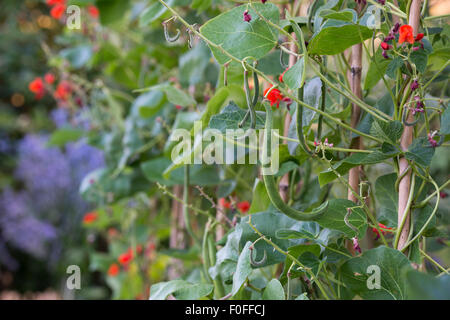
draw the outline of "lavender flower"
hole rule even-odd
[[[44,135],[28,135],[17,144],[17,165],[14,175],[15,179],[21,182],[23,189],[19,191],[8,189],[0,193],[0,207],[3,211],[0,215],[0,263],[11,269],[18,267],[14,260],[7,251],[6,247],[14,247],[38,258],[44,259],[50,263],[57,262],[63,249],[61,239],[70,235],[78,236],[81,218],[87,210],[91,209],[87,203],[83,201],[78,191],[82,179],[90,172],[104,166],[104,160],[103,153],[81,141],[68,144],[64,150],[47,146],[48,136]],[[65,126],[68,120],[63,113],[54,112],[52,116],[57,125]]]

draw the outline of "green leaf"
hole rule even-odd
[[[284,83],[292,90],[297,89],[303,86],[305,73],[304,66],[304,60],[302,56],[301,58],[284,74],[283,79]]]
[[[160,254],[165,255],[178,259],[186,261],[198,261],[200,252],[199,251],[198,247],[192,247],[188,250],[184,249],[171,249],[161,250],[157,252]]]
[[[353,258],[344,263],[341,268],[342,280],[350,290],[364,299],[375,300],[402,300],[407,298],[407,291],[406,280],[404,274],[405,270],[412,270],[410,263],[404,254],[397,250],[383,246],[364,252],[361,256]],[[369,266],[380,267],[380,289],[369,289],[368,284],[368,279],[374,272],[369,269]]]
[[[440,131],[443,135],[447,135],[450,134],[450,108],[448,107],[446,107],[441,117],[441,126]]]
[[[425,273],[414,270],[410,270],[406,272],[407,287],[408,299],[419,300],[450,300],[450,276],[446,275],[439,277],[434,277]]]
[[[57,130],[53,132],[49,139],[48,144],[48,146],[52,146],[61,147],[65,146],[67,143],[72,142],[78,141],[79,139],[83,137],[84,133],[82,130],[69,128],[63,128]]]
[[[187,287],[184,287],[180,289],[173,292],[173,296],[178,300],[197,300],[207,296],[211,294],[214,288],[215,287],[211,284],[203,283],[197,283],[191,285]]]
[[[60,53],[61,57],[69,61],[70,65],[74,68],[78,69],[84,67],[89,61],[92,57],[93,53],[92,47],[89,45],[80,45],[82,46],[78,46],[61,50]]]
[[[284,250],[286,250],[293,245],[298,244],[300,240],[279,239],[276,235],[276,231],[282,229],[302,230],[305,224],[311,224],[311,222],[301,222],[292,219],[270,207],[267,211],[251,214],[250,216],[246,216],[237,225],[232,233],[228,237],[226,246],[230,248],[235,248],[237,239],[240,249],[245,245],[247,241],[255,242],[259,237],[250,226],[248,222],[251,215],[252,225],[267,237],[271,239],[274,243]],[[256,261],[261,261],[265,250],[267,259],[263,266],[273,265],[274,264],[279,263],[285,260],[285,256],[279,252],[273,250],[273,247],[264,241],[257,241],[255,245],[255,249],[253,253]],[[222,249],[218,253],[217,258],[219,261],[219,253]],[[227,250],[230,252],[233,250]]]
[[[210,7],[212,3],[212,0],[193,0],[192,3],[191,7],[194,9],[195,9],[200,12],[204,11]]]
[[[227,129],[233,129],[235,130],[240,129],[239,125],[245,115],[247,111],[239,107],[233,102],[231,101],[220,113],[211,117],[209,124],[209,128],[213,129],[217,129],[225,134]],[[264,128],[265,122],[265,114],[261,112],[256,112],[256,129],[260,129]],[[242,127],[244,131],[250,128],[250,121],[246,121]]]
[[[372,37],[372,30],[366,27],[354,24],[342,24],[344,25],[324,27],[313,37],[308,46],[308,51],[310,54],[325,55],[334,55],[342,52],[346,49],[367,39]]]
[[[181,56],[179,60],[179,77],[180,81],[183,86],[196,85],[200,83],[206,82],[207,73],[206,72],[208,67],[210,63],[210,59],[211,53],[207,46],[203,42],[199,42],[194,48],[190,50],[186,53]]]
[[[384,161],[393,157],[399,153],[398,151],[394,151],[386,153],[379,150],[375,150],[371,153],[355,153],[344,159],[332,165],[333,169],[334,169],[341,175],[345,175],[350,169],[360,165],[367,165],[379,163]],[[321,187],[329,183],[338,177],[336,175],[331,169],[327,169],[327,170],[320,172],[318,177],[319,181]]]
[[[416,51],[413,51],[410,55],[410,59],[412,63],[416,65],[417,70],[421,73],[425,72],[428,61],[428,56],[425,50],[420,50]]]
[[[327,19],[331,19],[344,21],[351,22],[356,22],[357,18],[357,12],[351,9],[345,9],[341,11],[336,11],[328,9],[326,9],[320,11],[320,16]]]
[[[279,239],[299,239],[316,240],[318,237],[320,232],[320,228],[318,224],[315,222],[306,222],[301,225],[299,230],[293,229],[280,229],[276,231],[276,237]]]
[[[237,99],[243,98],[244,94],[243,89],[233,84],[229,84],[228,86],[219,88],[212,98],[208,102],[205,110],[201,117],[202,125],[204,128],[208,126],[212,116],[218,114],[224,105],[228,103],[232,103],[232,99],[236,98]]]
[[[372,135],[383,140],[384,141],[395,145],[400,138],[402,134],[403,130],[403,124],[399,121],[393,121],[385,122],[378,120],[374,120],[370,132]]]
[[[318,77],[314,77],[306,82],[304,88],[304,99],[305,103],[318,109],[320,108],[321,99],[322,93],[322,80]],[[304,108],[303,113],[303,124],[305,128],[310,125],[316,113],[316,112],[307,108]],[[293,121],[294,124],[297,121]]]
[[[96,6],[98,7],[100,14],[100,20],[103,25],[110,25],[122,20],[125,14],[129,8],[130,4],[129,0],[96,0]]]
[[[148,7],[140,14],[139,21],[139,25],[140,27],[144,27],[148,25],[157,19],[165,13],[167,9],[160,2],[156,1],[156,2],[152,4]],[[170,7],[173,3],[173,0],[167,0],[166,2]]]
[[[145,92],[149,91],[158,90],[162,91],[166,94],[168,101],[175,105],[186,106],[196,105],[196,102],[190,95],[168,83],[165,83],[142,89],[136,90],[136,92]]]
[[[237,294],[246,281],[252,270],[250,259],[250,254],[252,254],[250,247],[252,246],[252,242],[248,241],[245,245],[240,255],[237,263],[236,270],[233,277],[233,284],[231,292],[233,296]]]
[[[151,91],[143,94],[137,97],[133,103],[131,109],[134,110],[136,109],[138,114],[143,118],[150,118],[160,111],[164,104],[164,93],[160,91],[156,90]]]
[[[319,257],[321,251],[321,247],[317,244],[299,244],[290,247],[287,251],[290,255],[294,257],[298,260],[303,263],[302,257],[304,253],[308,252],[312,254],[317,257]],[[284,264],[283,274],[280,277],[280,281],[284,284],[287,280],[287,274],[293,262],[292,258],[286,257]],[[295,269],[299,266],[295,265],[291,271],[291,277],[295,277],[300,276],[302,272]]]
[[[371,61],[365,78],[364,85],[364,90],[368,90],[375,86],[382,78],[386,72],[388,66],[390,62],[389,60],[384,58],[381,53],[382,53],[382,49],[380,47],[376,52],[374,60],[376,61]]]
[[[397,76],[397,70],[401,68],[404,64],[404,61],[399,57],[395,57],[388,65],[386,69],[386,73],[390,78],[395,80]]]
[[[255,3],[251,6],[243,5],[234,8],[208,21],[200,28],[200,32],[209,40],[213,43],[220,46],[236,58],[241,59],[251,56],[258,60],[263,57],[276,46],[278,39],[278,30],[260,18],[253,8],[254,8],[266,19],[277,25],[279,22],[279,10],[274,4],[270,3],[263,4],[259,3]],[[220,64],[224,64],[231,59],[227,56],[217,48],[210,46],[215,57]],[[243,14],[246,9],[253,19],[249,22],[243,21]]]
[[[414,139],[407,152],[405,153],[405,157],[409,160],[414,161],[423,166],[428,167],[430,164],[435,152],[435,149],[431,147],[430,143],[428,141],[425,137]]]
[[[141,169],[147,179],[152,182],[157,182],[167,186],[171,186],[184,183],[184,169],[180,167],[171,172],[168,178],[163,177],[163,172],[173,164],[168,158],[161,157],[145,162],[141,163]],[[220,183],[220,179],[216,170],[213,166],[209,166],[191,165],[190,176],[190,181],[191,185],[207,186],[208,185],[215,185]]]
[[[329,201],[329,205],[325,213],[314,220],[323,227],[343,232],[348,238],[352,238],[357,236],[361,239],[364,235],[367,228],[367,218],[365,212],[360,208],[353,208],[352,212],[348,218],[349,224],[353,226],[359,230],[358,234],[348,226],[345,224],[344,219],[347,214],[347,208],[354,207],[355,205],[352,201],[344,199],[333,199]]]
[[[163,282],[152,285],[150,289],[150,300],[164,300],[170,295],[174,295],[174,297],[180,300],[194,300],[199,299],[208,295],[212,292],[214,286],[210,284],[193,284],[184,280],[175,280],[167,282]]]
[[[272,279],[267,285],[264,291],[262,298],[264,300],[285,300],[285,293],[283,287],[280,282],[276,279]]]
[[[183,91],[173,86],[167,86],[162,88],[166,94],[168,101],[175,105],[186,106],[196,105],[196,101],[193,98]]]
[[[253,192],[253,194],[251,206],[248,213],[250,214],[267,210],[270,204],[270,200],[267,193],[266,189],[265,184],[257,179]]]
[[[397,174],[395,173],[385,175],[381,176],[376,180],[375,185],[375,195],[379,209],[378,214],[378,219],[383,222],[389,227],[395,227],[397,224],[397,212],[398,194],[395,189],[395,183],[397,179]]]

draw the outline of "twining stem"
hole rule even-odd
[[[408,171],[406,175],[401,179],[399,185],[398,208],[398,225],[401,226],[404,221],[404,225],[399,232],[398,247],[399,251],[403,249],[408,241],[410,230],[410,218],[411,212],[408,206],[408,201],[411,188],[411,171]],[[409,24],[413,29],[414,38],[419,31],[420,21],[421,4],[422,0],[412,0],[409,13]],[[414,131],[414,127],[408,126],[404,126],[404,130],[401,137],[400,144],[402,150],[406,151],[412,142]],[[404,172],[407,168],[409,164],[406,158],[401,157],[399,161],[399,172]],[[414,122],[414,115],[410,113],[407,120],[409,122]]]
[[[352,54],[351,54],[350,84],[351,89],[353,94],[360,99],[362,98],[361,80],[362,68],[362,44],[360,43],[351,47]],[[359,190],[359,178],[361,166],[356,166],[358,167],[351,168],[349,172],[349,187],[347,199],[357,204],[357,200],[352,191],[353,190]],[[352,104],[351,125],[354,129],[358,126],[361,115],[361,108],[355,103]],[[362,149],[362,141],[360,136],[351,139],[350,149]],[[357,13],[360,14],[363,4],[362,2],[357,5]]]
[[[420,208],[425,206],[432,198],[436,196],[438,192],[439,192],[445,188],[450,184],[450,180],[447,180],[445,183],[430,195],[428,197],[418,204],[412,207],[415,208]]]
[[[423,250],[419,248],[419,250],[422,254],[425,257],[439,269],[446,274],[449,274],[448,270],[443,267],[431,257],[424,251]]]
[[[188,164],[184,166],[184,181],[183,202],[183,215],[185,223],[186,230],[193,240],[198,244],[200,244],[200,242],[195,234],[192,229],[190,221],[189,210],[189,203],[188,205],[189,194],[190,178],[189,180],[190,168]]]

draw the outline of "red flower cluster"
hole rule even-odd
[[[282,102],[287,102],[288,106],[292,101],[288,98],[283,96],[280,91],[279,89],[275,88],[272,89],[273,85],[270,85],[264,92],[264,97],[266,97],[270,102],[273,107],[275,104],[278,109],[280,104]],[[278,78],[279,82],[282,83],[284,82],[284,78],[283,80],[285,73],[290,69],[286,69]]]
[[[30,84],[29,82],[29,90],[35,94],[35,98],[38,100],[42,99],[45,94],[45,87],[42,78],[38,77],[39,78],[35,78]]]
[[[95,212],[90,212],[86,214],[85,215],[83,218],[83,223],[87,225],[91,224],[97,220],[98,216],[99,215]]]
[[[57,19],[61,19],[66,11],[67,5],[66,0],[46,0],[46,4],[50,7],[51,7],[50,14],[53,18]],[[87,8],[87,12],[88,12],[90,16],[96,19],[99,15],[99,11],[97,7],[93,5],[89,5]]]
[[[48,6],[52,7],[50,11],[50,15],[54,18],[56,19],[60,19],[64,14],[66,10],[66,0],[47,0],[46,2]]]
[[[392,228],[388,228],[388,227],[381,223],[377,224],[379,225],[380,230],[383,235],[384,235],[389,231],[387,230],[392,230]],[[373,229],[372,227],[372,231],[376,234],[376,238],[375,240],[379,239],[380,235],[378,229],[374,227]]]
[[[92,18],[97,19],[99,16],[99,11],[97,7],[93,5],[89,5],[87,8],[88,13],[90,14]]]
[[[250,208],[250,203],[247,201],[244,201],[237,203],[236,208],[242,213],[247,213]],[[232,205],[231,202],[228,201],[224,198],[220,198],[219,201],[219,205],[224,208],[227,209],[231,209]]]
[[[250,203],[248,201],[244,201],[242,202],[241,202],[237,204],[237,208],[243,213],[247,213],[250,208]]]
[[[108,270],[108,275],[112,277],[114,277],[118,275],[120,271],[120,268],[118,264],[114,263],[112,264],[111,264]]]
[[[121,254],[118,258],[119,263],[123,265],[128,265],[128,264],[133,258],[133,252],[131,248],[129,248],[126,253]]]
[[[228,201],[224,198],[220,198],[219,201],[219,205],[224,208],[226,209],[230,209],[231,207],[231,202]]]
[[[118,258],[118,262],[122,265],[126,266],[134,258],[133,253],[133,249],[130,247],[126,252],[121,254]],[[141,244],[137,244],[135,250],[138,255],[139,255],[143,253],[143,247]],[[154,244],[152,244],[148,247],[152,249],[149,251],[154,250]]]
[[[403,25],[401,26],[397,23],[392,29],[389,34],[384,40],[381,44],[381,48],[384,50],[382,54],[384,58],[388,59],[387,51],[393,47],[388,43],[395,39],[395,34],[399,33],[398,43],[401,44],[405,42],[412,44],[416,42],[420,42],[420,46],[414,47],[413,46],[412,50],[416,51],[423,48],[423,44],[421,40],[423,39],[424,35],[423,33],[419,33],[415,38],[413,32],[413,28],[409,25]]]
[[[58,100],[65,101],[67,101],[70,97],[72,90],[72,86],[70,83],[70,82],[63,80],[58,85],[54,94],[54,98]]]
[[[277,88],[272,89],[273,86],[271,84],[269,88],[267,88],[264,92],[264,96],[270,101],[272,108],[275,104],[277,108],[279,108],[280,102],[283,101],[284,98],[280,91],[281,90],[275,89]]]
[[[29,90],[35,94],[35,98],[38,100],[42,99],[48,91],[52,91],[50,86],[54,84],[56,80],[56,76],[51,73],[46,73],[43,80],[40,76],[36,78],[31,82],[29,84]],[[65,102],[69,99],[71,95],[73,90],[72,85],[69,81],[63,80],[57,85],[53,94],[54,98],[59,101]]]

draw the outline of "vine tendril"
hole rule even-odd
[[[263,258],[259,261],[256,261],[254,256],[253,253],[254,249],[250,250],[250,262],[252,266],[257,267],[263,267],[267,260],[267,254],[266,250],[264,250],[264,254]]]
[[[170,36],[169,32],[168,27],[169,22],[174,21],[176,20],[176,16],[173,16],[173,17],[163,22],[162,23],[164,31],[164,33],[166,41],[170,42],[171,43],[176,42],[180,37],[181,33],[180,29],[177,29],[177,34],[174,36]]]

